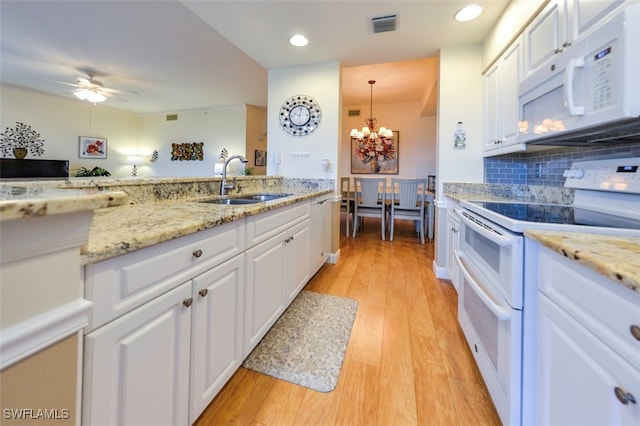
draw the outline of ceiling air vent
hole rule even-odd
[[[360,116],[360,111],[359,109],[357,110],[348,110],[348,116]]]
[[[379,33],[384,32],[395,31],[397,22],[397,15],[390,15],[387,16],[372,18],[373,30],[374,33]]]
[[[166,121],[174,121],[178,120],[178,114],[167,114],[166,117]]]

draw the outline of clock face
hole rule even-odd
[[[310,134],[319,126],[321,119],[321,111],[317,102],[309,96],[303,95],[297,95],[287,99],[283,104],[279,115],[280,127],[287,133],[294,136],[304,136]]]

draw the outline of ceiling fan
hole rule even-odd
[[[71,92],[71,93],[79,99],[94,103],[102,102],[109,98],[115,97],[122,101],[126,101],[125,99],[117,95],[123,93],[135,93],[104,87],[103,83],[94,78],[98,73],[93,70],[84,69],[80,70],[86,73],[88,78],[82,77],[77,77],[78,83],[75,84],[63,82],[58,82],[77,88]]]

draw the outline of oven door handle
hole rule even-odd
[[[513,245],[513,241],[508,237],[503,236],[491,230],[487,229],[466,217],[461,209],[455,209],[456,213],[464,223],[475,231],[502,247],[508,247]]]
[[[501,321],[508,320],[510,317],[510,312],[493,301],[477,283],[475,279],[472,277],[467,268],[464,261],[465,255],[459,251],[455,251],[454,255],[459,268],[463,273],[470,287],[476,294],[490,311]]]

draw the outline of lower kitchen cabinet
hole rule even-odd
[[[308,218],[302,222],[246,251],[245,267],[246,277],[246,282],[244,332],[244,356],[248,355],[259,342],[307,282],[309,278],[309,266],[310,222]]]
[[[640,346],[640,294],[568,258],[534,242],[528,240],[526,250],[536,272],[525,284],[530,287],[537,287],[536,306],[530,303],[535,315],[535,326],[525,329],[534,332],[535,347],[524,351],[524,362],[535,371],[525,371],[523,382],[526,389],[532,389],[523,400],[523,425],[640,425],[640,369],[637,363]]]
[[[458,267],[455,256],[455,252],[459,249],[460,243],[460,220],[455,212],[454,208],[450,208],[447,215],[447,268],[450,279],[457,292],[460,280]]]
[[[204,273],[193,280],[193,290],[191,370],[190,424],[194,422],[241,364],[243,360],[242,351],[243,345],[242,332],[244,297],[244,255],[240,255]]]
[[[191,324],[191,310],[192,284],[187,282],[85,336],[83,409],[82,424],[91,425],[175,425],[188,423],[189,367]]]
[[[538,424],[551,425],[640,425],[640,411],[638,407],[640,396],[640,371],[624,360],[587,329],[559,307],[547,297],[541,294],[539,301],[540,316],[539,325],[538,409]]]

